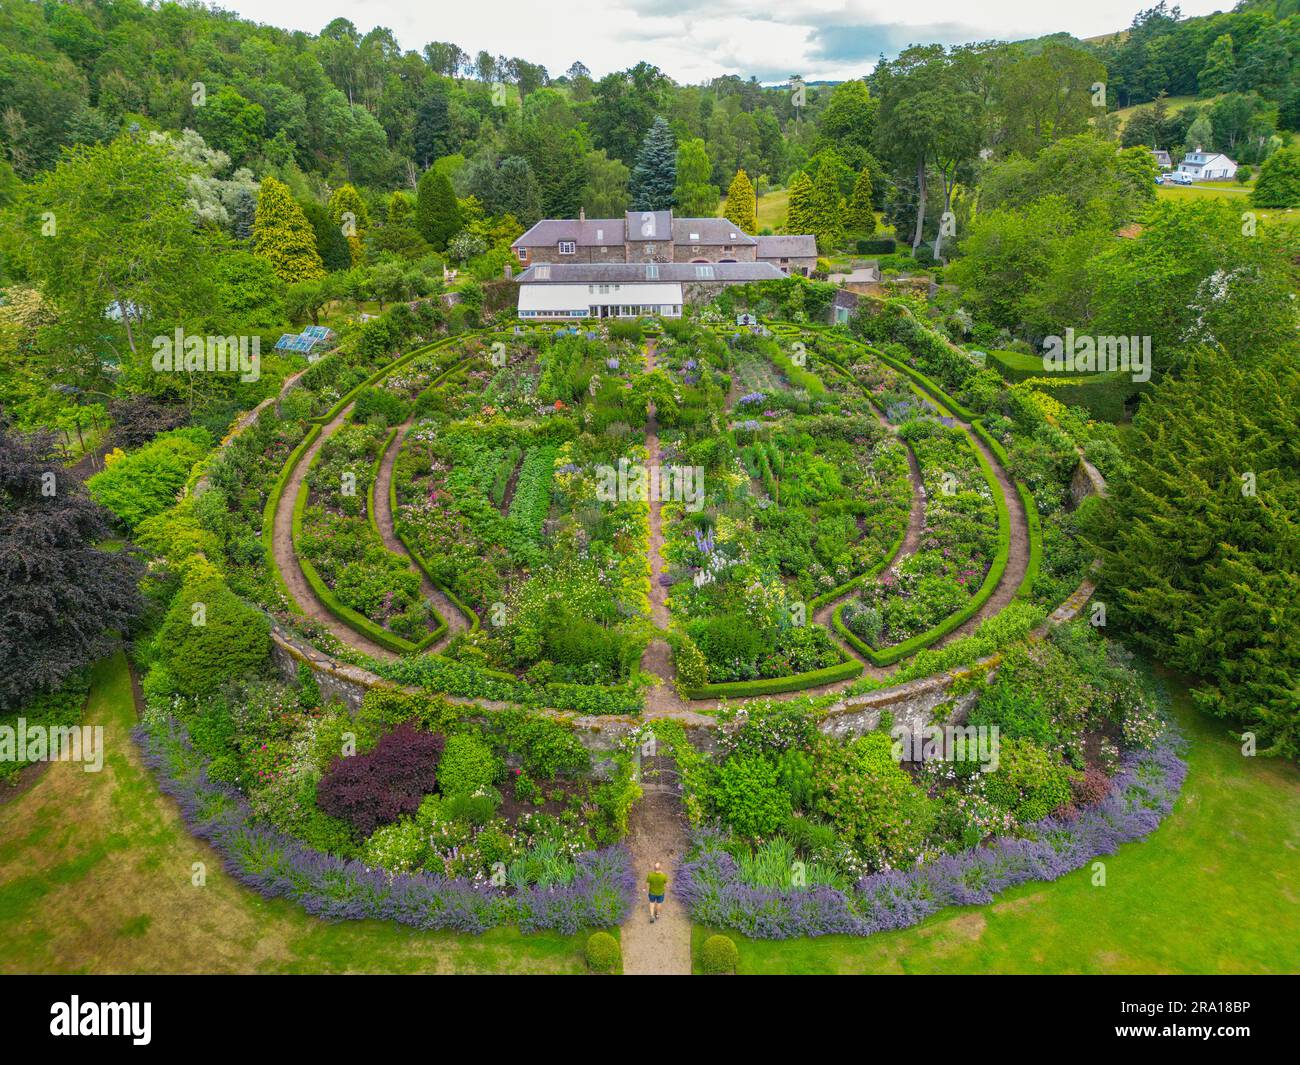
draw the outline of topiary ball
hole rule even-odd
[[[613,974],[620,971],[622,965],[621,948],[619,942],[608,932],[598,931],[591,934],[586,943],[585,952],[587,964],[593,973],[602,974]]]
[[[712,975],[735,974],[739,964],[739,951],[734,941],[726,935],[716,934],[706,940],[701,950],[701,966],[705,974]]]

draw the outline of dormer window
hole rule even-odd
[[[576,242],[572,241],[560,241],[558,244],[558,253],[562,255],[571,255],[576,253]]]

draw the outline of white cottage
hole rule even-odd
[[[1178,173],[1187,174],[1193,181],[1215,181],[1230,180],[1235,177],[1238,164],[1227,156],[1220,153],[1205,152],[1199,145],[1194,151],[1187,153],[1177,169]]]

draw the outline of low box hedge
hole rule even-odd
[[[379,469],[390,448],[394,446],[400,427],[391,430],[372,468],[367,495],[368,521],[373,531],[382,541],[383,535],[378,526],[375,514],[375,494]],[[441,638],[448,630],[449,626],[447,621],[430,602],[428,606],[437,623],[431,634],[431,639],[422,638],[416,646],[427,646]],[[389,498],[390,504],[390,513],[395,513],[393,482],[390,478]],[[425,577],[429,577],[422,567],[418,567]]]
[[[976,614],[993,594],[1001,580],[1009,560],[1010,542],[1010,508],[999,487],[991,465],[983,452],[972,443],[972,447],[996,502],[998,513],[998,543],[993,561],[980,588],[967,605],[928,630],[891,647],[879,650],[872,647],[847,628],[842,619],[844,603],[838,607],[832,617],[833,629],[856,650],[878,667],[890,665],[927,647],[959,627]]]
[[[309,493],[308,482],[304,479],[295,501],[292,524],[292,538],[298,563],[309,585],[328,611],[341,622],[385,648],[398,653],[412,653],[425,649],[447,629],[444,620],[439,629],[432,631],[418,642],[413,642],[396,635],[340,602],[318,573],[311,561],[297,551],[297,545],[301,532],[302,521]]]
[[[460,610],[467,620],[470,632],[478,631],[480,624],[477,614],[470,608],[446,585],[434,577],[426,561],[397,526],[396,517],[397,513],[396,482],[394,477],[389,483],[389,495],[390,511],[394,516],[394,534],[401,543],[414,563],[427,580],[444,594]]]
[[[718,698],[741,698],[790,692],[855,678],[863,671],[863,663],[848,657],[844,662],[828,667],[785,677],[716,683],[685,690],[685,697],[692,700]]]

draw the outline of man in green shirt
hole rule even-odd
[[[662,871],[661,863],[656,862],[653,870],[648,875],[649,903],[651,923],[654,923],[659,915],[660,907],[664,900],[667,880],[667,876]]]

